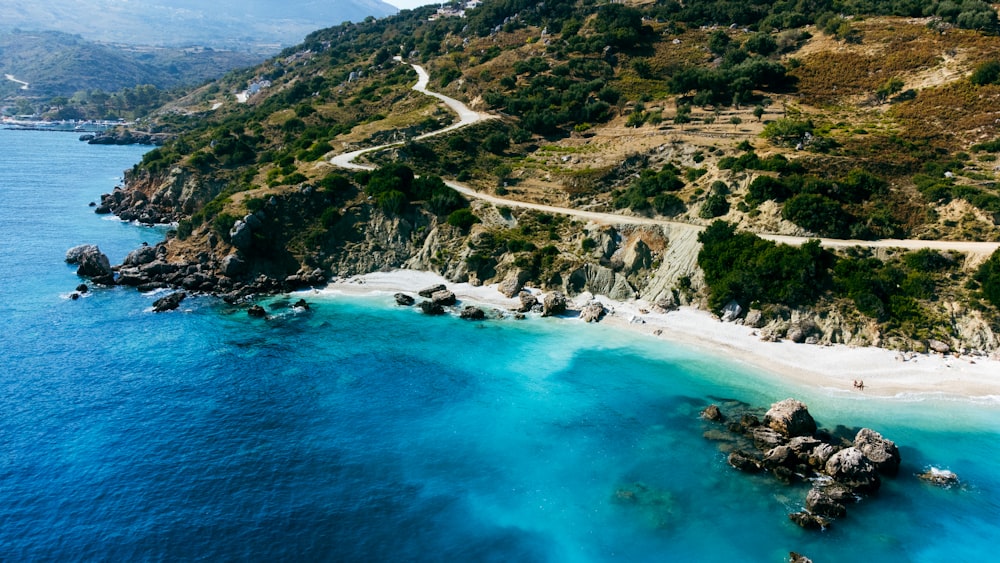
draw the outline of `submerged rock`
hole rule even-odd
[[[789,514],[789,519],[796,524],[805,529],[810,529],[814,530],[823,529],[829,527],[830,521],[821,516],[812,514],[806,511],[802,511],[795,513]]]
[[[926,472],[917,475],[918,478],[926,482],[939,486],[947,488],[959,483],[959,478],[957,474],[949,470],[930,467]]]
[[[701,417],[707,420],[715,421],[720,422],[724,420],[724,417],[718,406],[713,404],[705,408],[701,413]]]
[[[248,316],[255,318],[265,318],[267,314],[265,309],[259,305],[253,305],[247,310]]]

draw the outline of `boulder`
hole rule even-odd
[[[498,291],[506,297],[512,298],[519,293],[530,276],[530,272],[519,269],[509,273],[498,286]]]
[[[158,313],[177,309],[179,305],[186,297],[186,293],[182,292],[174,292],[154,301],[153,306],[153,311]]]
[[[744,319],[744,325],[753,328],[760,328],[764,326],[764,322],[762,312],[758,309],[750,309],[747,313]]]
[[[807,457],[815,448],[821,444],[821,441],[810,436],[798,436],[791,439],[788,444],[794,453],[801,458]]]
[[[247,266],[246,262],[238,254],[234,253],[224,257],[221,263],[221,273],[225,276],[231,278],[237,277],[245,273]]]
[[[849,489],[837,483],[826,485],[815,485],[806,496],[806,508],[811,513],[830,518],[837,518],[845,516],[847,512],[845,502],[853,502],[855,498]]]
[[[80,245],[71,248],[66,252],[65,261],[71,264],[79,264],[84,255],[97,253],[101,253],[99,249],[96,245],[88,244]]]
[[[424,314],[433,316],[438,315],[443,315],[445,312],[443,307],[441,304],[430,301],[422,301],[418,306]]]
[[[809,414],[806,404],[794,399],[790,398],[772,405],[766,414],[763,423],[776,431],[788,437],[803,436],[810,436],[816,432],[817,427],[814,418]]]
[[[107,256],[98,250],[85,253],[79,257],[77,275],[93,279],[95,282],[111,286],[114,282],[114,274]]]
[[[810,466],[821,470],[825,469],[826,464],[836,451],[830,444],[822,443],[814,448],[808,455],[807,462]]]
[[[402,306],[411,306],[415,303],[415,299],[411,296],[403,293],[395,293],[394,297],[396,304]]]
[[[860,450],[854,447],[848,447],[832,455],[825,465],[825,473],[838,482],[843,484],[856,491],[863,492],[872,492],[877,491],[881,484],[877,468]]]
[[[80,293],[81,294],[85,294],[89,291],[89,287],[85,284],[80,284],[76,287],[76,291]]]
[[[598,322],[603,318],[605,311],[603,304],[598,301],[594,300],[583,307],[580,313],[580,318],[585,322]]]
[[[265,309],[259,305],[253,305],[247,311],[249,316],[255,318],[265,318],[267,314]]]
[[[812,514],[806,511],[803,511],[795,513],[789,514],[789,519],[796,524],[805,529],[817,530],[826,528],[830,525],[830,521],[821,516]]]
[[[460,318],[468,320],[482,320],[486,318],[485,312],[481,309],[477,307],[469,305],[463,308],[460,313]]]
[[[520,291],[519,296],[520,305],[518,312],[524,313],[529,312],[538,304],[537,298],[531,293],[527,291]]]
[[[796,552],[789,552],[789,563],[813,563],[813,561],[809,558]]]
[[[770,428],[763,426],[757,426],[750,433],[756,447],[762,451],[767,451],[773,448],[786,443],[786,437]]]
[[[733,322],[738,318],[742,312],[742,308],[736,300],[732,300],[723,307],[721,318],[722,322]]]
[[[774,468],[779,466],[792,467],[796,466],[797,458],[792,450],[786,445],[779,445],[767,451],[763,460],[766,467]]]
[[[152,262],[157,259],[156,247],[152,247],[148,245],[144,244],[128,254],[122,264],[124,266],[141,266]]]
[[[252,228],[245,220],[237,220],[229,232],[231,244],[238,249],[243,250],[248,250],[253,241]]]
[[[727,462],[733,467],[741,471],[753,473],[758,472],[762,469],[761,464],[751,455],[744,452],[734,451],[728,455]]]
[[[708,420],[719,422],[723,421],[724,417],[721,411],[717,405],[712,404],[705,408],[701,413],[701,417]]]
[[[303,299],[300,299],[291,305],[293,309],[297,309],[306,310],[306,311],[311,310],[310,304]]]
[[[437,292],[446,290],[446,286],[443,284],[437,284],[425,288],[419,291],[418,294],[421,297],[427,298],[431,298],[433,294]]]
[[[867,428],[862,428],[854,439],[853,446],[862,452],[876,467],[880,473],[890,476],[894,476],[898,474],[901,458],[899,450],[893,441],[886,439],[878,432]]]
[[[928,348],[933,351],[942,354],[946,354],[950,352],[950,347],[947,343],[934,339],[930,339],[927,344]]]
[[[543,302],[542,316],[545,317],[564,314],[567,309],[567,300],[565,296],[562,292],[556,291],[545,296]]]
[[[458,301],[454,293],[448,290],[441,290],[433,293],[431,296],[431,301],[442,306],[449,306],[453,305]]]
[[[786,338],[790,340],[795,343],[799,343],[800,344],[805,342],[807,336],[806,332],[802,326],[797,324],[791,325],[786,332]]]

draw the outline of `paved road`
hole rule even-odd
[[[677,221],[581,210],[519,201],[479,192],[465,184],[446,180],[445,184],[468,197],[485,201],[495,205],[534,210],[550,213],[566,215],[595,222],[616,225],[640,225],[668,227],[675,230],[702,231],[705,227]],[[820,238],[821,245],[828,248],[846,248],[859,246],[870,248],[889,248],[950,250],[979,255],[989,255],[1000,248],[1000,242],[913,240],[888,239],[873,241]],[[442,134],[485,120],[496,118],[492,115],[474,111],[460,101],[441,94],[427,90],[429,75],[421,65],[411,64],[418,75],[418,82],[413,86],[414,90],[441,100],[459,115],[459,121],[445,128],[416,137],[422,139]],[[331,163],[342,168],[360,170],[372,170],[374,166],[355,163],[355,159],[364,153],[377,151],[404,144],[397,142],[361,149],[335,156],[331,159]],[[761,238],[791,245],[800,245],[818,237],[805,237],[757,233]]]

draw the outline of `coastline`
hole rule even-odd
[[[762,342],[752,328],[732,323],[723,323],[707,311],[687,306],[667,313],[641,312],[650,306],[641,300],[623,302],[596,295],[608,311],[601,323],[619,330],[627,330],[691,347],[776,375],[779,379],[830,392],[858,394],[865,397],[914,400],[924,398],[965,400],[1000,406],[1000,358],[931,354],[906,354],[877,347],[821,346],[788,342]],[[431,285],[444,283],[461,302],[492,307],[506,311],[520,304],[516,298],[507,298],[499,292],[496,285],[474,286],[467,283],[455,283],[431,272],[411,270],[395,270],[390,272],[377,272],[334,281],[317,292],[321,294],[360,296],[400,292],[413,293]],[[589,299],[589,294],[570,300],[578,307]],[[856,379],[864,380],[864,391],[858,391],[851,386]]]

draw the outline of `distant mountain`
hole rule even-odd
[[[18,32],[0,33],[0,77],[8,74],[28,84],[27,89],[22,89],[22,84],[11,80],[0,80],[0,99],[16,96],[43,98],[54,96],[70,96],[78,91],[99,89],[108,92],[143,84],[150,84],[163,88],[186,84],[192,85],[220,76],[229,70],[254,64],[261,60],[260,56],[247,53],[199,48],[127,47],[95,43],[67,33],[49,32]]]
[[[280,2],[273,0],[153,0],[138,2],[126,2],[118,0],[6,0],[1,24],[7,29],[52,30],[76,34],[93,41],[163,46],[204,45],[214,47],[249,49],[273,53],[280,47],[297,44],[310,32],[347,21],[360,21],[369,16],[382,17],[396,13],[396,8],[380,0],[302,0],[290,2]]]

